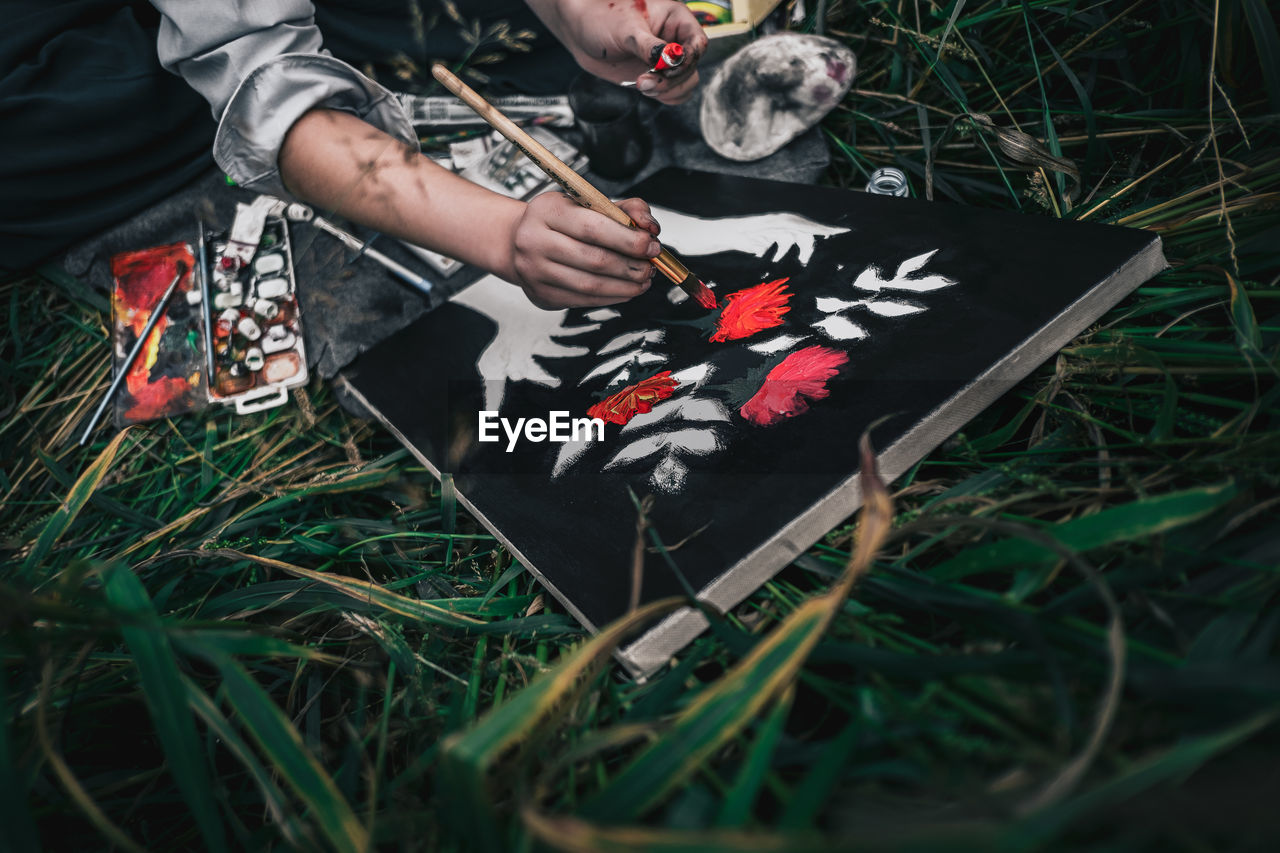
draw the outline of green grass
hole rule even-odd
[[[108,377],[105,301],[54,275],[0,283],[7,319],[0,362],[0,832],[6,848],[27,849],[660,849],[1264,849],[1279,840],[1280,585],[1280,38],[1265,2],[919,3],[829,1],[823,29],[859,53],[856,89],[823,125],[834,155],[827,182],[858,189],[877,165],[904,168],[916,196],[1149,228],[1162,235],[1171,266],[894,484],[859,534],[838,527],[642,686],[618,678],[608,656],[627,624],[589,638],[389,435],[344,413],[319,382],[283,409],[242,419],[213,411],[74,444]]]

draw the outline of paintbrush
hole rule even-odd
[[[495,129],[514,144],[578,203],[629,227],[637,227],[628,215],[582,176],[558,158],[442,65],[437,63],[432,66],[433,77],[470,107]],[[658,270],[688,293],[698,304],[707,309],[716,308],[716,299],[711,290],[688,270],[670,251],[663,247],[661,253],[651,260]]]
[[[179,283],[189,269],[184,262],[179,262],[177,274],[153,309],[144,327],[135,344],[124,360],[111,384],[89,422],[79,442],[80,447],[85,445],[107,406],[111,402],[160,318],[165,314],[167,306]]]
[[[198,220],[198,238],[197,261],[200,271],[201,292],[207,378],[210,385],[214,383],[216,372],[213,320],[213,300],[210,261],[203,220]]]

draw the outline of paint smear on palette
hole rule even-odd
[[[710,338],[710,342],[725,342],[749,337],[761,331],[781,325],[784,321],[783,317],[790,309],[788,303],[792,295],[785,287],[790,278],[783,278],[731,293],[724,297],[724,307],[717,321],[717,328]]]
[[[803,414],[809,410],[809,401],[823,399],[830,395],[826,384],[849,359],[845,352],[818,345],[812,345],[790,354],[768,373],[761,387],[738,411],[748,421],[759,426],[770,426],[788,418]]]
[[[111,264],[115,285],[113,296],[113,324],[114,352],[117,369],[145,326],[153,309],[180,270],[186,271],[165,315],[160,318],[126,376],[124,385],[116,401],[116,420],[122,425],[172,416],[198,408],[205,402],[198,306],[189,304],[185,294],[193,289],[194,258],[188,246],[182,242],[113,256]]]
[[[599,418],[610,424],[624,425],[635,415],[650,412],[656,403],[671,396],[678,384],[671,376],[671,371],[667,370],[625,388],[587,409],[588,417]]]

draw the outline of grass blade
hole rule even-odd
[[[268,693],[262,689],[240,664],[216,650],[208,650],[206,655],[217,667],[223,679],[223,690],[246,730],[271,762],[273,769],[285,779],[298,797],[304,802],[331,845],[344,853],[367,850],[369,840],[366,831],[330,776],[304,744],[299,733]]]
[[[1213,486],[1142,499],[1088,516],[1042,529],[1070,549],[1081,551],[1162,533],[1201,519],[1229,503],[1240,491],[1230,482]],[[1038,543],[1029,540],[1016,539],[1001,541],[969,549],[928,572],[937,580],[957,580],[977,573],[1016,566],[1024,567],[1056,560],[1056,553]]]
[[[214,786],[211,768],[200,748],[200,743],[188,705],[187,691],[170,642],[143,585],[129,568],[117,565],[107,569],[104,586],[108,600],[131,618],[133,624],[125,623],[121,629],[126,643],[137,667],[143,695],[165,754],[167,764],[182,795],[200,828],[204,841],[210,849],[217,851],[228,849],[222,822],[208,793]]]
[[[641,607],[626,617],[606,627],[560,662],[555,669],[535,680],[532,684],[489,712],[467,731],[452,736],[442,744],[441,771],[450,805],[449,816],[477,849],[503,850],[490,806],[489,775],[491,769],[512,752],[535,741],[539,733],[561,716],[586,682],[607,664],[613,652],[623,640],[637,629],[683,604],[683,599],[665,599]]]
[[[24,563],[24,572],[29,573],[37,566],[42,563],[58,540],[71,526],[80,512],[103,480],[126,438],[132,432],[130,427],[117,434],[79,478],[71,489],[61,505],[45,525]]]

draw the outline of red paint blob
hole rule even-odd
[[[723,342],[749,337],[763,330],[781,325],[785,314],[790,310],[788,302],[792,295],[785,288],[788,277],[730,293],[724,297],[724,307],[717,321],[717,329],[710,338],[710,342]]]
[[[768,373],[760,390],[738,410],[743,418],[759,426],[770,426],[788,418],[803,414],[809,410],[809,401],[824,399],[830,394],[825,383],[839,372],[839,368],[848,362],[848,355],[844,352],[817,345],[813,345],[790,354]]]
[[[599,418],[608,423],[624,425],[636,415],[650,412],[656,403],[671,396],[678,384],[677,380],[671,378],[671,371],[667,370],[629,386],[587,409],[588,417]]]
[[[646,0],[633,0],[633,5],[640,14],[647,16],[647,7]]]

